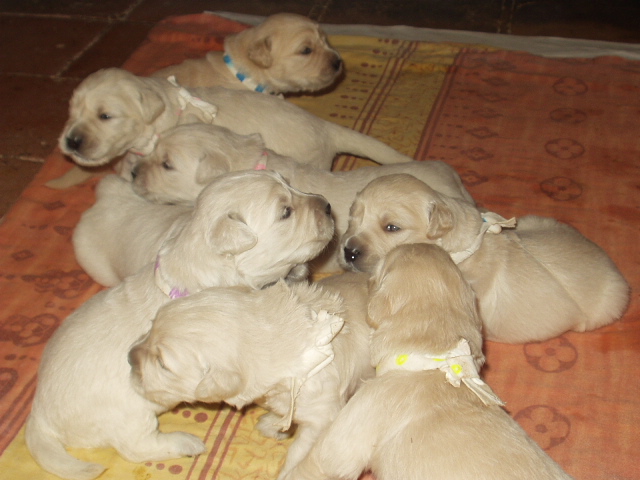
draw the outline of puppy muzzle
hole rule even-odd
[[[71,133],[70,135],[65,138],[64,145],[67,151],[72,152],[77,152],[81,149],[84,142],[84,137],[80,135]]]
[[[347,263],[352,264],[360,257],[361,253],[361,251],[355,248],[350,248],[346,246],[343,249],[344,258]]]

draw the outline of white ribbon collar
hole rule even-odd
[[[468,341],[463,337],[453,349],[441,354],[419,353],[398,354],[385,357],[376,368],[376,375],[381,376],[388,372],[396,370],[415,371],[439,370],[445,373],[446,380],[457,389],[463,382],[486,405],[504,405],[504,403],[479,376],[477,368],[471,353]]]
[[[301,369],[305,374],[290,377],[290,403],[288,411],[282,419],[274,425],[280,428],[283,432],[289,429],[293,420],[295,405],[296,400],[304,383],[309,379],[321,371],[333,361],[334,357],[334,353],[331,342],[344,326],[344,320],[340,317],[330,313],[322,309],[319,313],[313,312],[313,325],[315,340],[314,345],[306,350],[298,361],[297,369]]]
[[[481,214],[483,222],[480,231],[469,247],[464,250],[456,252],[450,252],[450,256],[457,265],[472,256],[480,247],[482,243],[485,234],[488,232],[495,234],[499,234],[503,228],[515,228],[517,222],[515,216],[508,220],[493,212],[486,212]]]
[[[171,85],[177,88],[178,92],[178,99],[180,107],[180,114],[186,109],[188,105],[191,105],[205,114],[206,123],[207,122],[212,124],[217,114],[217,107],[214,105],[206,101],[194,96],[185,88],[178,84],[177,79],[173,75],[167,78]]]

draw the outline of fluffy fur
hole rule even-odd
[[[134,382],[149,400],[168,407],[182,401],[226,402],[238,408],[255,401],[271,411],[259,420],[259,429],[269,436],[278,436],[278,427],[273,424],[286,416],[291,404],[291,378],[306,376],[305,362],[317,339],[314,326],[315,318],[322,311],[344,318],[344,326],[332,342],[335,357],[331,363],[303,383],[295,402],[293,421],[297,426],[294,441],[290,447],[281,475],[285,474],[304,457],[321,431],[327,427],[363,379],[373,376],[373,370],[369,363],[369,329],[366,323],[367,276],[351,273],[329,278],[316,286],[300,283],[290,286],[282,282],[262,291],[214,288],[164,306],[159,311],[149,335],[130,352]]]
[[[554,480],[570,478],[520,427],[499,405],[486,406],[464,383],[457,388],[445,381],[445,374],[438,370],[413,371],[405,370],[390,370],[363,385],[320,438],[306,458],[286,476],[286,480],[357,479],[364,470],[371,470],[378,480],[404,479],[409,480],[494,480],[509,479]],[[371,341],[372,362],[377,365],[384,357],[407,353],[443,353],[453,348],[461,338],[467,339],[477,364],[483,363],[481,325],[476,309],[474,294],[448,255],[435,245],[402,245],[390,252],[372,280],[368,322],[375,329]]]
[[[189,102],[183,109],[180,103],[187,90],[172,85],[167,79],[138,77],[122,69],[108,68],[91,74],[76,88],[70,102],[70,114],[59,141],[60,149],[81,166],[100,166],[129,151],[147,154],[151,152],[159,134],[176,125],[196,122],[211,123],[211,115]],[[336,154],[343,152],[365,157],[380,163],[397,163],[411,160],[380,141],[355,131],[321,119],[290,103],[274,97],[250,91],[214,87],[192,89],[190,94],[218,108],[213,123],[243,134],[261,133],[267,147],[285,155],[296,155],[301,161],[329,170]]]
[[[98,184],[96,203],[82,215],[74,232],[72,241],[78,262],[93,279],[104,286],[113,286],[154,260],[162,242],[192,221],[192,217],[219,217],[220,226],[215,233],[222,239],[227,236],[239,244],[259,241],[259,249],[252,250],[256,256],[265,255],[279,270],[278,275],[285,276],[289,268],[289,278],[306,277],[306,266],[296,260],[311,258],[321,252],[333,235],[333,222],[330,217],[331,207],[322,196],[303,193],[290,187],[279,175],[265,172],[248,172],[242,188],[237,189],[238,182],[223,181],[228,176],[246,177],[242,172],[224,176],[221,182],[215,181],[213,186],[202,191],[194,208],[153,204],[134,194],[130,183],[114,175],[107,176]],[[264,267],[263,260],[255,257],[242,262],[230,263],[223,268],[235,270],[237,275],[252,277],[252,260],[259,269]],[[242,230],[244,221],[260,232],[254,235],[251,229]],[[251,210],[243,206],[252,198]],[[271,235],[267,229],[275,229]],[[275,272],[266,272],[270,277]]]
[[[302,201],[278,176],[264,172],[221,176],[203,194],[189,219],[173,230],[162,246],[156,265],[150,264],[117,286],[94,296],[67,318],[48,343],[42,357],[33,407],[26,426],[26,443],[34,458],[44,469],[61,477],[80,480],[94,478],[104,470],[103,466],[78,460],[67,453],[64,446],[85,448],[113,447],[125,458],[133,462],[154,461],[202,453],[205,445],[197,438],[182,432],[159,433],[156,415],[167,410],[167,405],[147,400],[137,392],[131,382],[128,352],[132,345],[148,332],[158,308],[170,300],[169,287],[183,294],[194,294],[206,287],[236,285],[259,287],[282,278],[296,263],[305,262],[317,254],[332,236],[332,221],[325,211],[326,202],[318,197],[310,197]],[[301,202],[295,214],[282,215],[296,200]],[[247,195],[232,195],[241,191]]]
[[[271,93],[284,93],[304,91],[317,91],[328,87],[335,82],[342,71],[342,58],[329,44],[326,36],[317,23],[304,16],[287,13],[281,13],[267,17],[261,24],[238,33],[227,36],[224,41],[224,52],[215,51],[208,52],[204,58],[186,60],[180,64],[167,67],[157,72],[153,76],[165,78],[174,74],[180,84],[189,87],[200,87],[223,86],[229,88],[247,88],[227,67],[223,59],[224,53],[229,55],[238,71],[256,83],[265,87],[265,91]]]
[[[501,234],[486,233],[479,249],[470,257],[459,264],[461,271],[476,293],[487,339],[513,343],[543,340],[554,337],[568,330],[582,331],[594,329],[613,322],[623,314],[629,301],[629,286],[619,271],[604,251],[573,228],[548,217],[526,216],[519,219],[515,230],[503,230]],[[480,231],[483,220],[479,210],[467,203],[435,191],[423,182],[408,175],[393,175],[374,180],[358,195],[351,208],[349,226],[341,241],[345,268],[371,273],[379,260],[396,245],[407,243],[435,243],[450,253],[459,252],[469,247]]]
[[[282,174],[294,187],[306,192],[320,193],[330,201],[336,225],[336,235],[346,232],[349,208],[356,194],[374,178],[395,173],[409,173],[424,181],[436,190],[451,196],[474,203],[454,169],[440,161],[408,162],[400,164],[365,167],[345,172],[329,172],[268,151],[259,135],[239,135],[219,126],[200,124],[190,124],[172,128],[163,134],[153,153],[140,161],[134,170],[133,180],[135,192],[154,202],[190,204],[201,189],[213,179],[224,172],[254,168],[261,164]],[[325,255],[324,270],[339,270],[336,253],[337,241]]]
[[[130,183],[116,175],[108,175],[99,182],[96,189],[96,200],[93,206],[84,212],[75,228],[72,239],[76,260],[91,278],[99,284],[110,287],[118,284],[126,277],[136,273],[139,269],[153,261],[164,239],[169,235],[173,224],[179,229],[188,219],[193,208],[182,206],[158,205],[147,201],[134,193]]]

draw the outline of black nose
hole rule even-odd
[[[70,136],[66,138],[66,145],[69,150],[77,151],[82,145],[83,141],[83,137],[77,135],[75,136]]]
[[[342,65],[342,59],[338,57],[339,58],[335,59],[332,65],[332,66],[335,71],[339,71],[341,69]]]
[[[135,180],[138,175],[138,165],[137,165],[132,168],[130,173],[131,175],[131,179],[132,181]]]
[[[344,247],[344,257],[347,262],[351,263],[355,261],[360,255],[361,253],[359,250],[346,247]]]
[[[331,215],[331,204],[329,203],[327,203],[325,210],[326,215]]]

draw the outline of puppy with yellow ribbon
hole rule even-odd
[[[526,433],[502,408],[503,403],[477,373],[483,363],[481,324],[473,291],[447,253],[438,246],[425,244],[407,244],[394,248],[378,265],[371,279],[368,312],[370,325],[374,330],[371,340],[371,361],[377,368],[377,376],[360,388],[304,459],[284,479],[305,480],[335,478],[356,480],[363,471],[371,471],[378,480],[404,479],[413,480],[566,479],[570,478]]]

